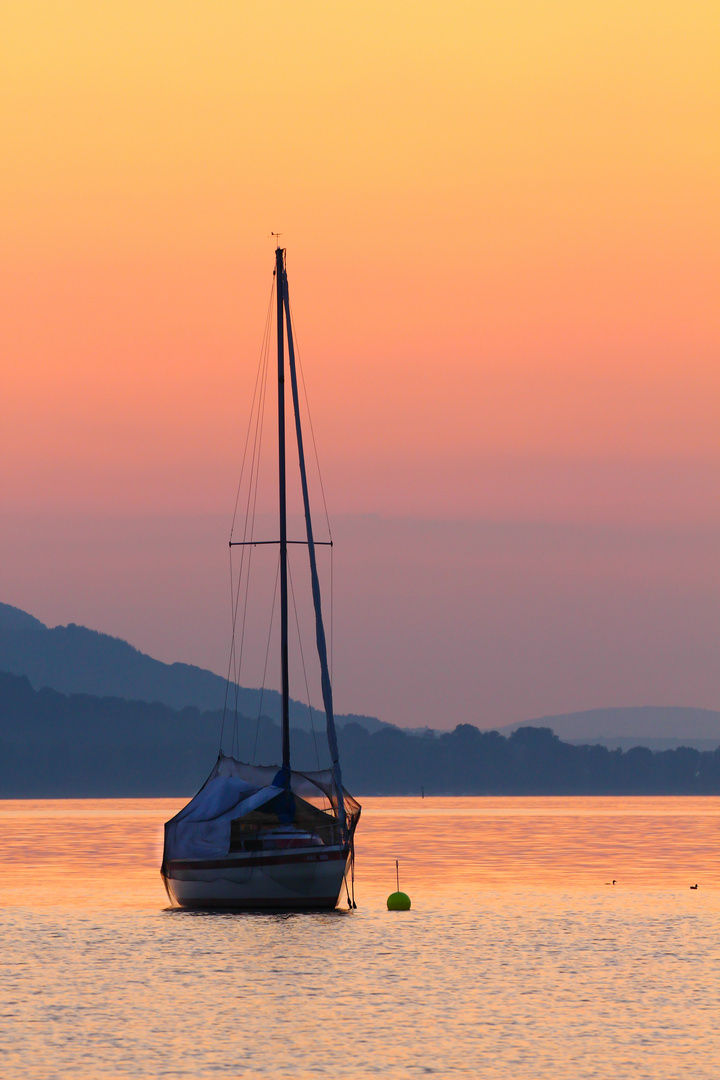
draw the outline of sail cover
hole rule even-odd
[[[198,793],[176,816],[166,823],[162,872],[165,877],[168,862],[181,859],[208,859],[226,856],[232,850],[233,838],[245,823],[259,832],[275,826],[294,827],[312,835],[320,843],[340,843],[337,799],[331,770],[309,773],[291,772],[289,790],[279,781],[278,766],[251,766],[221,753],[213,770]],[[360,805],[344,790],[347,835],[350,840],[360,815]]]

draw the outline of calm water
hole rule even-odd
[[[720,1075],[720,799],[467,799],[366,799],[358,836],[358,912],[315,915],[203,915],[169,911],[158,872],[162,822],[181,806],[182,800],[0,802],[0,1076],[7,1079],[93,1078],[364,1077],[613,1078],[708,1078]],[[414,900],[410,913],[387,913],[384,899],[394,887],[394,858],[401,859],[401,885]]]

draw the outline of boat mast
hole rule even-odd
[[[281,680],[282,702],[282,768],[288,784],[290,777],[289,702],[288,619],[287,525],[286,477],[285,420],[284,385],[285,381],[283,318],[284,314],[284,250],[279,247],[275,251],[276,261],[277,324],[278,388],[279,512],[280,544],[280,608],[281,630]]]

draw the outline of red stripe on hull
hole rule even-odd
[[[191,861],[178,860],[172,861],[168,864],[168,876],[172,878],[175,871],[225,869],[265,866],[290,865],[335,861],[348,858],[349,851],[340,850],[321,854],[276,854],[264,856],[254,856],[250,858]]]

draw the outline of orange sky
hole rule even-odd
[[[6,361],[0,398],[0,499],[8,513],[114,515],[230,513],[272,270],[271,229],[284,232],[295,314],[332,511],[478,520],[717,524],[718,427],[720,98],[720,9],[715,3],[646,2],[364,3],[71,2],[53,5],[27,0],[0,13],[0,123],[6,150],[0,181],[0,305]],[[37,611],[43,598],[23,593],[11,568],[4,598]],[[175,644],[159,632],[143,646],[171,655]],[[183,657],[213,664],[187,641]],[[111,603],[94,617],[116,627]]]

